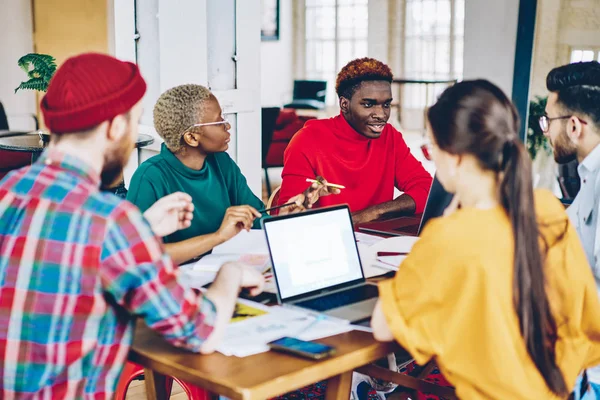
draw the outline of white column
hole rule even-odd
[[[389,40],[389,4],[388,0],[368,0],[368,46],[367,48],[368,56],[376,59],[385,63],[389,62],[388,57]]]
[[[246,100],[243,104],[239,104],[239,111],[237,115],[237,163],[245,176],[249,186],[258,197],[262,197],[261,164],[261,118],[260,97],[261,77],[260,56],[260,40],[261,2],[257,0],[237,0],[236,5],[236,37],[237,59],[237,89]]]
[[[207,0],[159,0],[158,15],[159,20],[160,78],[161,92],[175,86],[187,83],[206,85],[208,80],[208,47]]]
[[[465,4],[464,59],[463,79],[469,79],[484,78],[489,80],[500,87],[510,98],[512,93],[513,78],[519,5],[519,0],[492,1],[488,0],[467,0]]]

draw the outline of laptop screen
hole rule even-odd
[[[285,217],[264,220],[263,224],[268,243],[281,300],[360,279],[363,275],[349,211],[347,206],[305,212]]]

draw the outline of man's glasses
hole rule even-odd
[[[539,125],[542,131],[542,132],[547,133],[549,130],[549,126],[551,121],[555,120],[566,119],[571,118],[571,116],[563,116],[551,118],[546,115],[544,115],[539,117]],[[587,124],[587,122],[578,118],[581,123],[583,124]]]

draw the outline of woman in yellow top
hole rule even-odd
[[[428,113],[428,129],[439,180],[447,191],[455,194],[455,211],[431,221],[394,278],[380,284],[380,298],[372,322],[375,338],[384,341],[397,340],[421,365],[434,358],[448,381],[455,386],[458,397],[465,399],[546,399],[565,398],[573,388],[578,374],[585,368],[600,363],[600,304],[592,275],[576,233],[559,201],[546,191],[533,192],[531,162],[517,135],[520,125],[516,109],[500,89],[486,80],[461,82],[446,90]]]

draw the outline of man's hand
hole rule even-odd
[[[312,183],[304,192],[291,198],[288,202],[295,202],[296,204],[281,209],[278,215],[285,215],[300,212],[311,208],[318,201],[320,197],[332,194],[340,194],[340,189],[331,187],[326,185],[327,181],[320,176],[315,179],[319,182]]]
[[[240,283],[240,289],[249,289],[250,295],[254,297],[258,295],[263,292],[265,284],[265,280],[263,275],[254,267],[247,265],[243,263],[236,262],[236,263],[231,262],[229,263],[225,263],[223,267],[228,264],[229,268],[232,265],[238,268],[240,272],[241,276]]]
[[[241,206],[232,206],[227,209],[221,225],[217,233],[218,237],[224,242],[234,237],[243,229],[248,231],[252,228],[255,218],[260,218],[261,214],[254,208],[247,205]]]
[[[190,226],[193,215],[194,207],[192,203],[192,198],[188,194],[181,192],[175,192],[156,201],[150,208],[145,211],[143,215],[150,224],[153,231],[157,236],[163,237],[179,230],[184,229]]]

